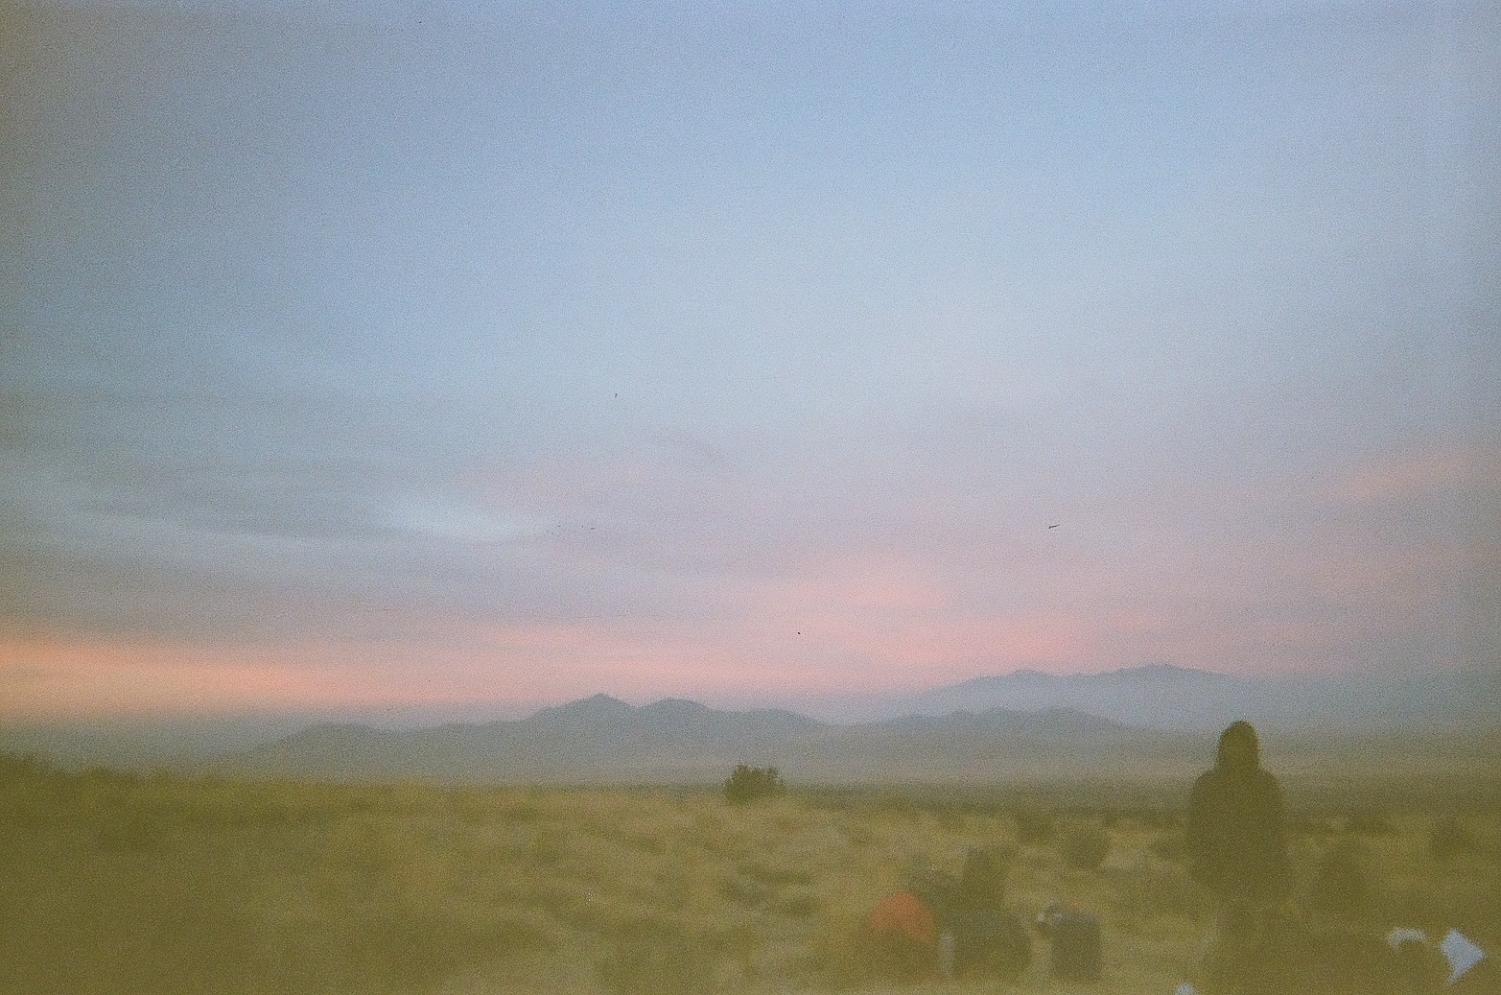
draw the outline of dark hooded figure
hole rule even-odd
[[[1248,722],[1236,721],[1223,732],[1219,740],[1217,762],[1213,768],[1201,775],[1193,787],[1187,825],[1187,845],[1192,876],[1228,905],[1249,909],[1269,907],[1285,897],[1290,883],[1282,794],[1276,778],[1260,766],[1258,740],[1254,729]]]
[[[943,909],[939,919],[954,942],[953,972],[960,976],[982,973],[993,974],[1007,980],[1015,980],[1031,961],[1030,939],[1024,926],[1003,907],[1005,868],[983,849],[972,849],[967,856],[957,888]]]

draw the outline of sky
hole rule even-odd
[[[1501,7],[1486,4],[972,5],[195,3],[20,6],[0,0],[0,720],[315,710],[497,710],[606,692],[639,702],[668,694],[737,705],[936,685],[1019,668],[1081,673],[1157,661],[1240,674],[1394,675],[1501,663]]]

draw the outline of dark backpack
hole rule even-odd
[[[1051,974],[1056,980],[1092,982],[1100,979],[1102,967],[1102,940],[1099,920],[1092,915],[1074,910],[1059,910],[1049,915],[1048,930],[1052,945]]]
[[[1015,917],[1001,909],[958,908],[948,915],[947,924],[955,939],[955,973],[962,977],[982,974],[995,976],[1005,980],[1016,980],[1031,962],[1031,942],[1026,930]]]

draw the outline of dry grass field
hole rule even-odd
[[[1190,974],[1213,913],[1181,864],[1179,814],[1169,802],[1185,785],[1085,808],[1074,791],[954,795],[941,791],[805,791],[737,807],[712,790],[455,788],[421,785],[322,785],[59,772],[11,757],[0,774],[0,991],[20,993],[333,993],[652,992],[994,991],[998,983],[901,983],[879,976],[857,934],[867,909],[923,863],[956,872],[967,846],[996,847],[1009,858],[1008,905],[1026,916],[1056,898],[1093,910],[1104,923],[1107,983],[1097,991],[1167,995]],[[1380,808],[1295,810],[1296,916],[1378,935],[1394,925],[1462,929],[1489,948],[1501,948],[1501,815],[1473,804],[1448,823],[1440,807],[1388,795]],[[1319,872],[1333,851],[1352,854],[1368,892],[1319,901]],[[1045,946],[1039,941],[1018,991],[1068,992],[1047,978]],[[1109,846],[1099,867],[1075,866],[1065,855],[1103,838]]]

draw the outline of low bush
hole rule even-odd
[[[102,851],[114,853],[153,853],[161,847],[166,831],[161,819],[152,813],[138,808],[132,808],[118,813],[112,813],[98,824],[95,833],[96,843]]]
[[[1086,826],[1073,828],[1064,836],[1059,851],[1068,865],[1077,869],[1092,871],[1097,870],[1103,863],[1110,850],[1110,838],[1108,832],[1096,827]]]
[[[884,990],[907,990],[915,983],[932,980],[938,971],[935,946],[898,930],[875,931],[868,923],[855,923],[846,918],[830,917],[815,928],[808,944],[806,962],[800,967],[803,973],[818,980],[817,989],[839,991],[879,989]]]
[[[1344,915],[1355,915],[1366,911],[1371,900],[1370,859],[1368,851],[1362,846],[1352,841],[1347,840],[1337,844],[1327,851],[1319,865],[1310,893],[1310,906],[1319,911]]]
[[[736,865],[738,873],[753,882],[770,886],[797,885],[807,886],[813,882],[812,874],[805,868],[772,865],[755,860],[749,860]]]
[[[1325,838],[1337,831],[1336,820],[1326,817],[1306,814],[1292,817],[1288,822],[1292,833],[1297,836],[1304,836],[1316,838]]]
[[[1020,843],[1028,845],[1042,845],[1052,841],[1056,833],[1055,821],[1052,813],[1037,809],[1020,809],[1015,814],[1017,839]]]
[[[1434,858],[1442,861],[1473,852],[1477,849],[1476,839],[1466,826],[1455,816],[1446,816],[1435,822],[1429,833],[1429,851]]]
[[[1178,862],[1186,860],[1187,854],[1187,843],[1185,833],[1177,831],[1162,834],[1155,838],[1148,846],[1148,850],[1154,855],[1164,860]]]
[[[663,923],[643,921],[628,927],[618,939],[611,954],[598,964],[598,974],[605,987],[619,995],[692,995],[715,990],[717,967],[711,945],[685,930]]]
[[[797,891],[771,902],[770,910],[775,913],[795,918],[805,918],[814,914],[819,910],[821,902],[818,896],[810,891]]]
[[[724,783],[723,790],[726,800],[734,804],[741,804],[759,799],[778,796],[785,793],[786,787],[776,767],[753,767],[739,764]]]
[[[1176,864],[1165,864],[1144,860],[1113,878],[1118,902],[1124,913],[1123,921],[1129,923],[1149,922],[1166,917],[1191,919],[1204,917],[1213,909],[1213,901],[1207,891],[1193,882],[1185,868]]]
[[[1363,809],[1350,812],[1345,818],[1345,827],[1348,832],[1363,835],[1389,835],[1395,832],[1395,827],[1388,816],[1382,811],[1371,809]]]

